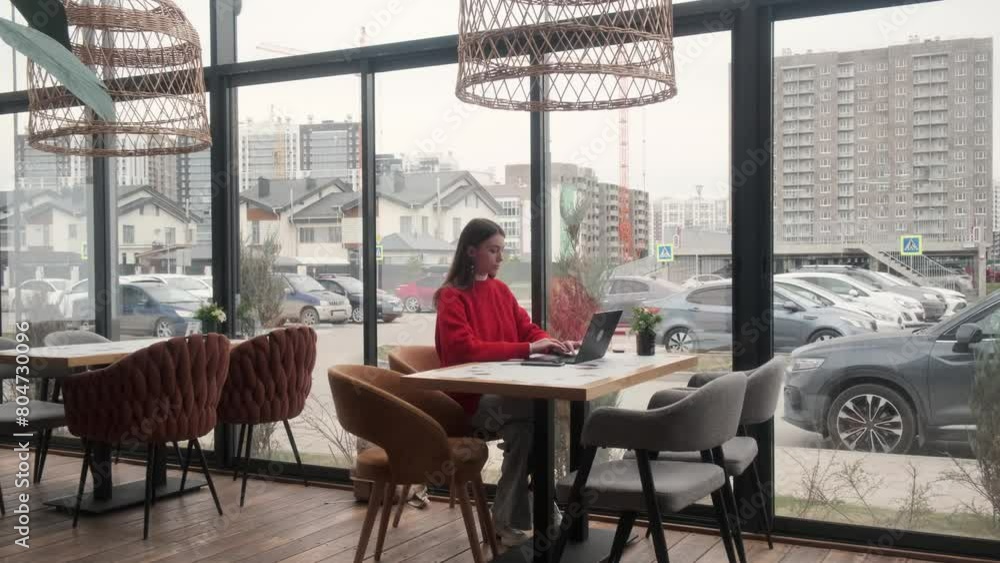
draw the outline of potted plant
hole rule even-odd
[[[659,309],[644,307],[635,307],[633,310],[633,316],[631,326],[631,332],[636,335],[636,347],[638,355],[643,356],[651,356],[655,353],[656,326],[662,321],[662,317],[659,313]]]
[[[209,333],[218,332],[220,325],[226,321],[226,315],[223,309],[212,301],[203,305],[196,310],[194,317],[201,322],[202,332],[206,334]]]

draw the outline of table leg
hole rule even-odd
[[[94,443],[92,453],[92,466],[93,492],[95,500],[110,500],[112,497],[112,474],[111,451],[111,445],[104,443]]]
[[[533,487],[533,508],[534,550],[533,563],[550,563],[551,548],[556,538],[551,530],[554,518],[553,509],[553,502],[555,498],[554,469],[555,461],[554,451],[555,447],[554,438],[555,430],[554,401],[547,399],[534,399],[534,428],[533,451],[534,464],[532,477]]]
[[[583,427],[589,410],[589,403],[585,401],[575,401],[570,403],[570,434],[569,445],[570,471],[575,471],[579,469],[582,453],[581,440]],[[570,540],[576,542],[587,541],[589,529],[587,515],[583,514],[574,524],[570,532]]]
[[[156,461],[154,464],[153,471],[154,487],[161,487],[167,483],[167,465],[166,461],[167,455],[167,451],[164,444],[157,444],[154,446],[150,445],[149,447],[154,447],[157,449],[155,457]]]

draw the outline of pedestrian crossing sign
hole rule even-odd
[[[380,245],[376,245],[376,261],[379,262],[383,262],[383,246],[379,244]]]
[[[922,255],[922,236],[918,235],[905,235],[901,237],[901,254],[904,256],[909,256]]]
[[[674,244],[657,244],[657,256],[658,262],[674,262]]]

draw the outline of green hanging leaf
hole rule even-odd
[[[11,0],[31,28],[40,31],[54,40],[68,50],[72,51],[68,29],[68,21],[63,4],[58,0]]]
[[[48,71],[64,86],[85,104],[92,109],[103,119],[109,121],[115,121],[114,104],[103,83],[98,79],[93,71],[86,66],[70,51],[61,48],[56,41],[44,33],[16,23],[0,19],[0,39]]]

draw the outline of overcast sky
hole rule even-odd
[[[676,53],[678,93],[676,99],[629,111],[630,185],[649,190],[652,197],[693,195],[695,185],[705,185],[705,195],[724,197],[728,178],[730,33],[726,32],[676,39]],[[461,103],[453,95],[456,65],[443,67],[390,73],[377,77],[377,105],[378,152],[409,153],[422,151],[451,152],[463,168],[496,171],[501,182],[504,164],[528,161],[528,113],[483,109]],[[458,0],[373,0],[333,3],[326,0],[245,0],[239,23],[239,58],[249,60],[357,46],[361,28],[365,26],[368,45],[454,33],[457,29]],[[795,52],[873,48],[906,42],[909,36],[952,38],[965,37],[996,37],[1000,28],[1000,3],[995,0],[945,0],[934,3],[779,23],[776,27],[775,53],[787,48]],[[358,78],[349,76],[246,88],[240,90],[240,118],[266,119],[272,110],[302,123],[309,117],[342,120],[359,112]],[[552,116],[552,156],[555,161],[586,163],[595,168],[602,181],[617,181],[619,173],[618,112],[561,112]],[[207,40],[208,0],[179,0],[179,4]],[[0,154],[12,154],[10,117],[0,117]],[[0,158],[0,185],[9,184],[12,177],[11,158]],[[994,169],[1000,169],[996,147],[1000,141],[1000,127],[994,110]],[[10,68],[10,49],[0,46],[0,70]],[[10,90],[10,71],[2,71],[0,89]],[[1000,65],[994,56],[994,75],[1000,75]],[[994,107],[998,105],[998,88],[993,87]]]

